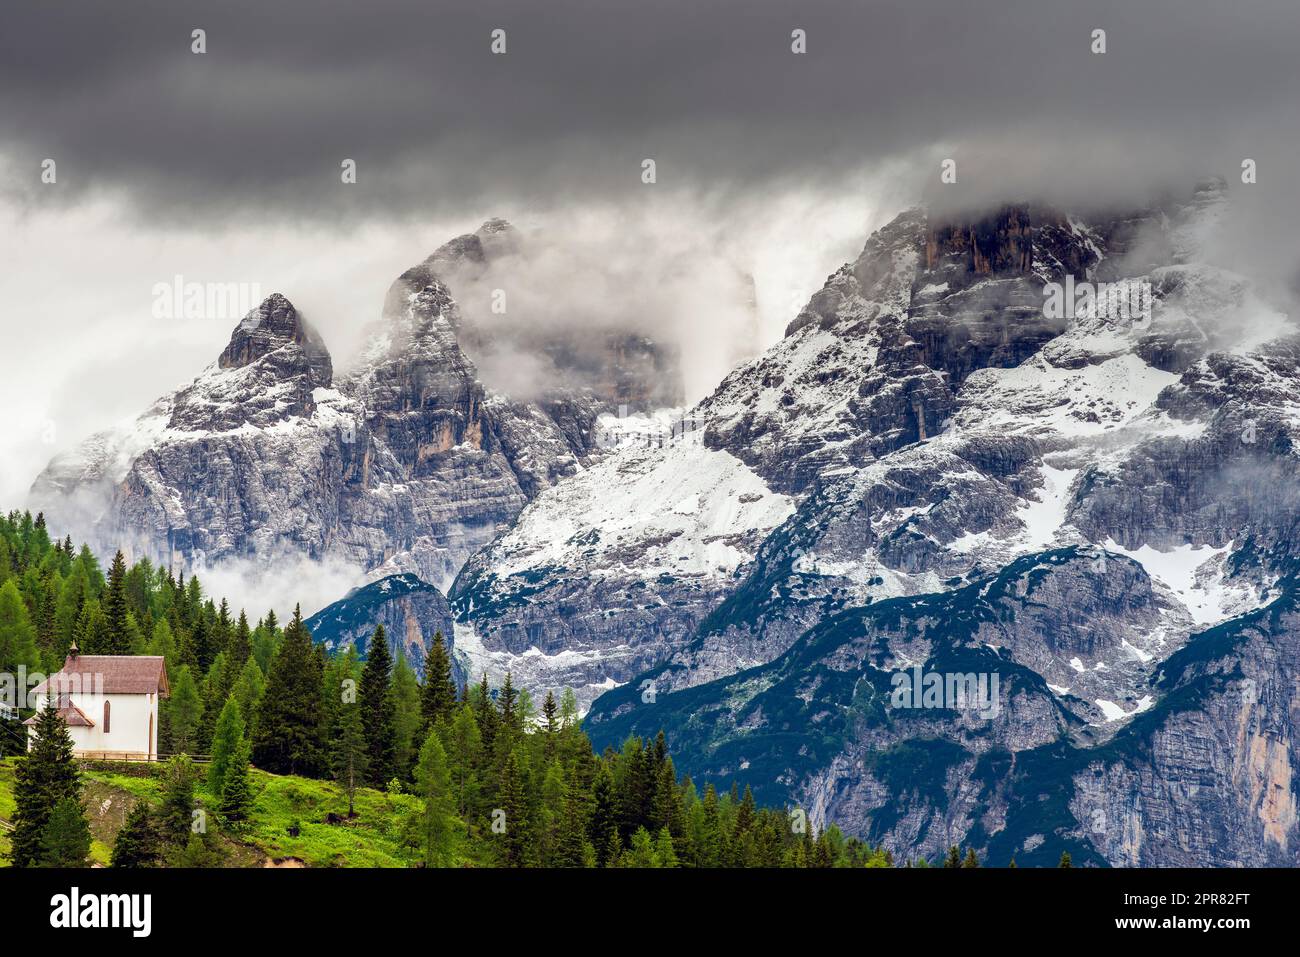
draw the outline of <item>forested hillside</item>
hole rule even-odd
[[[74,641],[83,654],[147,654],[164,656],[172,692],[162,711],[160,750],[172,760],[148,767],[78,766],[62,723],[51,709],[39,713],[32,756],[9,758],[0,775],[0,815],[13,820],[12,848],[0,847],[16,865],[79,864],[92,856],[122,866],[221,866],[288,858],[313,864],[549,867],[890,866],[892,856],[831,829],[816,835],[802,810],[757,808],[751,795],[679,778],[662,740],[628,739],[620,750],[594,755],[571,691],[548,692],[540,704],[511,684],[455,686],[445,641],[433,640],[423,686],[378,633],[364,664],[350,650],[333,658],[312,642],[298,609],[284,628],[271,610],[250,625],[246,613],[205,594],[199,580],[115,555],[106,576],[90,550],[52,539],[41,516],[13,513],[0,519],[0,673],[56,671]],[[20,753],[22,726],[12,719],[1,732],[8,753]]]

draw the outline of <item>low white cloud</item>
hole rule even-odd
[[[191,380],[221,353],[235,324],[227,319],[160,319],[153,316],[154,286],[182,276],[186,282],[244,283],[287,295],[322,335],[339,369],[355,354],[393,279],[444,243],[494,215],[504,215],[538,238],[542,253],[509,279],[508,319],[573,330],[640,330],[679,351],[688,402],[704,396],[736,362],[772,344],[825,275],[857,252],[870,229],[893,210],[870,174],[813,191],[795,184],[752,200],[664,188],[633,203],[558,209],[485,208],[474,217],[441,222],[386,220],[346,228],[315,222],[252,222],[236,227],[152,227],[111,198],[41,211],[0,204],[0,303],[0,332],[6,344],[0,351],[0,508],[20,507],[35,476],[54,455],[141,412],[159,398]],[[520,348],[485,360],[483,378],[524,398],[551,373],[547,358]],[[470,289],[457,291],[466,313],[490,322],[497,319]]]
[[[343,597],[347,592],[361,584],[364,578],[364,570],[361,566],[335,558],[316,560],[300,556],[285,556],[272,563],[249,560],[224,561],[214,566],[196,569],[195,573],[206,594],[216,601],[226,597],[235,615],[242,607],[254,622],[272,608],[282,624],[290,619],[297,604],[305,618]]]

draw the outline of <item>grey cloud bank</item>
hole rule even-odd
[[[10,7],[0,34],[0,251],[11,270],[0,278],[0,324],[13,346],[0,360],[0,397],[22,413],[4,436],[0,489],[11,501],[49,455],[191,378],[224,344],[231,323],[160,323],[149,319],[151,286],[180,274],[203,281],[241,281],[284,292],[307,313],[342,359],[396,275],[447,239],[493,215],[541,223],[582,269],[536,270],[516,312],[549,321],[596,265],[608,270],[586,285],[585,314],[615,323],[652,311],[658,329],[700,346],[686,351],[689,399],[708,389],[752,334],[736,301],[737,275],[753,274],[763,346],[773,341],[828,272],[854,255],[869,231],[918,198],[969,206],[1022,197],[1080,205],[1139,203],[1213,173],[1228,178],[1235,207],[1216,257],[1225,265],[1295,285],[1297,189],[1300,11],[1291,0],[1102,2],[801,2],[622,3],[536,2],[204,3],[144,1],[123,9],[85,2]],[[1258,185],[1237,182],[1243,157],[1259,163]],[[956,160],[958,183],[938,185],[942,159]],[[58,161],[58,185],[40,183],[40,162]],[[359,182],[343,186],[339,163],[355,158]],[[658,161],[655,186],[640,182],[642,158]],[[507,54],[492,55],[490,31],[507,30]],[[792,54],[790,31],[807,30],[808,53]],[[191,31],[206,30],[207,53],[191,53]],[[1091,53],[1090,35],[1105,28],[1107,53]],[[521,364],[488,373],[527,377]]]
[[[991,159],[980,172],[990,192],[1027,182],[1124,185],[1176,178],[1188,171],[1230,173],[1244,154],[1260,161],[1264,181],[1294,171],[1295,111],[1300,89],[1292,53],[1300,35],[1300,12],[1287,0],[1068,3],[1019,0],[995,4],[817,2],[594,4],[573,2],[319,4],[291,0],[274,4],[138,2],[127,10],[90,3],[14,7],[0,36],[0,149],[11,166],[5,189],[33,204],[52,202],[31,174],[45,156],[59,161],[61,202],[98,190],[121,192],[149,221],[250,215],[334,219],[487,212],[508,203],[554,204],[602,197],[637,202],[641,158],[656,157],[661,187],[745,191],[797,181],[806,187],[835,182],[851,169],[899,156],[916,156],[918,182],[934,178],[941,144]],[[338,164],[346,157],[358,161],[358,183],[341,189]],[[1107,53],[1092,54],[1089,35],[1096,27],[1107,31]],[[792,54],[790,32],[807,30],[808,53]],[[507,32],[506,54],[491,53],[490,32]],[[194,28],[206,30],[207,53],[190,52]]]

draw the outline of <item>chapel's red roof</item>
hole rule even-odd
[[[34,694],[45,694],[53,686],[55,693],[154,694],[169,695],[169,689],[164,658],[160,656],[103,656],[69,655],[62,669],[34,688]]]

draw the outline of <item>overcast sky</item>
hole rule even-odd
[[[1258,161],[1259,184],[1234,191],[1254,213],[1248,257],[1280,275],[1295,267],[1300,97],[1300,7],[1295,0],[1127,0],[1084,4],[1059,0],[797,0],[745,0],[384,2],[135,0],[129,5],[86,2],[7,4],[0,36],[0,380],[0,498],[15,504],[51,452],[136,411],[210,362],[229,336],[232,321],[160,321],[150,315],[153,285],[179,274],[192,281],[243,281],[288,294],[321,329],[336,356],[377,312],[388,281],[448,238],[495,214],[553,229],[617,233],[622,257],[642,243],[648,275],[661,267],[660,250],[712,267],[722,261],[754,274],[768,342],[830,271],[858,250],[867,233],[934,187],[942,158],[957,159],[960,189],[982,199],[1032,193],[1064,202],[1119,202],[1216,172],[1237,183],[1243,157]],[[641,183],[642,159],[656,159],[658,183]],[[357,161],[357,183],[340,183],[342,160]],[[807,31],[807,53],[791,53],[793,29]],[[57,183],[41,183],[41,162],[56,160]],[[491,31],[505,29],[506,54],[491,53]],[[190,52],[195,28],[206,30],[206,54]],[[1090,52],[1095,28],[1106,30],[1106,53]]]

